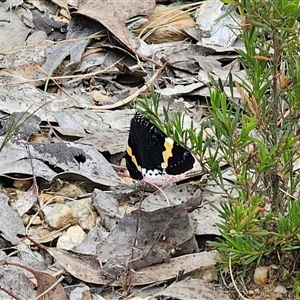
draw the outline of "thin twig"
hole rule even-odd
[[[35,174],[34,165],[33,167],[32,159],[30,151],[28,144],[25,144],[25,146],[27,150],[29,163],[30,163],[32,173],[33,187],[34,193],[38,202],[40,208],[41,206],[41,199],[39,195],[38,186]]]
[[[229,259],[229,266],[230,276],[235,289],[239,296],[244,300],[252,300],[248,298],[246,298],[244,297],[239,290],[234,279],[232,271],[231,258],[230,256]]]
[[[0,290],[2,290],[13,298],[17,300],[22,300],[22,299],[15,295],[13,293],[6,289],[0,286]]]

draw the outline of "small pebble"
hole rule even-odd
[[[250,296],[254,295],[254,290],[250,290],[252,289],[248,290],[249,297]]]
[[[84,239],[86,235],[85,233],[80,226],[76,225],[75,226],[71,226],[63,235],[58,238],[57,244],[57,248],[61,248],[69,250],[72,249],[80,244]]]
[[[281,285],[278,285],[275,289],[274,291],[277,293],[283,294],[287,294],[287,291],[285,287]]]
[[[258,266],[255,270],[253,279],[256,285],[262,286],[266,284],[268,277],[269,267],[263,266],[259,267]]]
[[[260,289],[259,288],[255,288],[254,290],[254,294],[259,295],[260,293]]]

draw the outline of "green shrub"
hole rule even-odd
[[[164,112],[166,122],[160,125],[157,121],[158,99],[152,94],[154,107],[144,100],[139,103],[140,107],[162,130],[190,148],[198,157],[203,169],[227,192],[229,201],[216,210],[223,222],[218,224],[222,238],[212,243],[220,254],[219,269],[224,272],[231,266],[242,268],[244,276],[251,267],[258,265],[264,258],[264,263],[282,265],[291,272],[290,275],[294,282],[294,292],[299,295],[299,267],[296,250],[300,248],[300,232],[299,172],[296,165],[299,157],[300,78],[300,43],[299,36],[300,2],[296,0],[276,0],[272,1],[258,0],[228,1],[241,15],[242,20],[240,37],[245,46],[245,50],[239,50],[240,62],[246,73],[245,79],[235,83],[230,75],[227,83],[212,80],[209,104],[210,119],[202,124],[200,131],[196,132],[193,123],[190,129],[182,129],[182,119],[179,114],[173,120],[169,120],[166,108]],[[222,164],[228,164],[235,178],[233,184],[235,193],[228,192],[224,186]],[[225,94],[224,84],[229,85],[231,92],[235,87],[241,95],[241,103],[237,106],[231,95]],[[210,128],[214,134],[204,137],[205,128]],[[210,151],[213,143],[216,151]]]

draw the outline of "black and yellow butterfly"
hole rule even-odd
[[[125,155],[127,168],[131,177],[139,180],[147,177],[151,178],[166,175],[177,175],[185,172],[193,168],[195,162],[195,158],[189,151],[169,137],[160,130],[145,117],[138,113],[136,113],[131,121],[127,150]]]

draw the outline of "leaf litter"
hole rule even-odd
[[[205,235],[219,236],[216,224],[220,219],[209,203],[220,205],[227,198],[206,186],[190,183],[166,185],[155,191],[134,183],[126,176],[123,158],[126,149],[130,120],[134,113],[131,103],[139,96],[146,95],[151,84],[161,96],[161,105],[167,106],[172,98],[171,108],[177,104],[179,112],[186,111],[190,118],[197,120],[199,114],[206,114],[198,104],[208,96],[206,84],[210,76],[223,81],[226,89],[227,73],[235,67],[233,74],[239,83],[244,73],[238,66],[236,49],[240,49],[236,33],[227,28],[234,25],[229,17],[214,23],[225,6],[219,1],[214,1],[215,9],[211,15],[209,3],[192,3],[175,9],[171,6],[157,6],[155,1],[67,1],[30,1],[10,2],[10,6],[2,6],[0,12],[6,20],[0,47],[0,113],[1,119],[0,142],[3,146],[0,155],[1,194],[0,241],[1,247],[15,249],[14,254],[1,250],[1,272],[9,268],[14,276],[24,280],[23,286],[11,285],[9,292],[16,295],[20,290],[29,300],[39,296],[45,299],[77,299],[74,283],[86,283],[81,293],[83,299],[91,298],[93,284],[102,285],[97,296],[103,299],[121,299],[112,287],[119,287],[123,298],[140,294],[145,299],[168,297],[179,299],[228,299],[226,292],[215,290],[216,279],[212,276],[217,254],[206,246],[198,248]],[[0,279],[1,287],[14,280],[5,273]],[[20,254],[25,252],[36,259],[30,268],[26,265],[31,261]],[[8,142],[4,138],[11,129],[11,123],[17,127]],[[54,271],[72,278],[68,281],[59,275],[55,279]],[[4,289],[0,289],[3,299],[9,295]],[[10,255],[18,261],[18,265],[12,263]],[[18,28],[18,34],[12,34],[12,28]],[[239,101],[241,95],[236,91],[235,98]],[[154,288],[153,283],[160,286],[159,292]],[[27,271],[35,276],[35,283]]]

